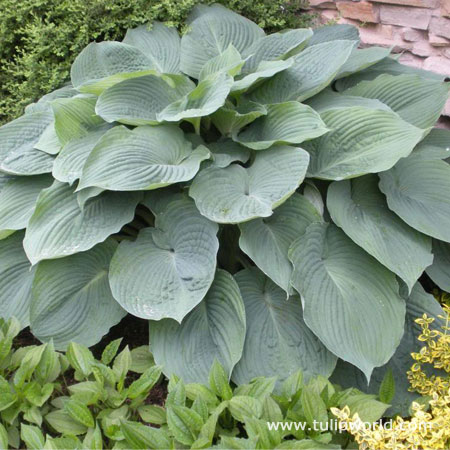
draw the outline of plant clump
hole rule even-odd
[[[129,30],[123,40],[89,44],[73,62],[70,84],[28,106],[24,115],[0,128],[0,313],[7,318],[15,315],[43,342],[53,341],[56,349],[65,349],[71,340],[91,347],[128,313],[148,320],[152,355],[168,377],[175,374],[187,382],[205,382],[216,358],[233,381],[240,385],[260,376],[285,378],[300,369],[309,375],[342,376],[347,380],[371,380],[375,391],[389,368],[400,377],[405,375],[405,356],[415,350],[414,318],[425,312],[436,318],[442,311],[435,299],[424,291],[419,279],[425,271],[443,289],[448,281],[450,246],[450,167],[447,160],[449,131],[432,129],[447,99],[449,86],[441,76],[401,65],[383,48],[358,49],[359,37],[356,28],[344,25],[267,34],[258,25],[219,5],[195,7],[183,35],[159,22]],[[408,392],[404,386],[398,389],[395,402],[404,402]]]

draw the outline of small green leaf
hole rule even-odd
[[[131,355],[128,344],[122,351],[115,359],[113,365],[113,370],[118,380],[120,387],[119,392],[123,386],[124,381],[127,374],[131,365]]]
[[[139,347],[138,347],[131,350],[131,362],[130,371],[138,373],[143,373],[155,364],[153,357],[151,353],[148,345],[144,345]]]
[[[103,364],[108,365],[113,360],[117,353],[120,345],[122,341],[122,338],[120,338],[110,342],[105,348],[103,352],[102,351],[101,361]]]
[[[186,402],[186,391],[185,386],[182,380],[179,380],[172,376],[169,382],[168,390],[169,392],[165,402],[166,406],[170,406],[175,405],[184,406]]]
[[[128,396],[130,399],[134,399],[141,395],[150,391],[157,382],[161,376],[162,366],[153,366],[141,375],[141,377],[130,385],[128,389]]]
[[[138,408],[138,413],[142,420],[145,422],[157,425],[162,425],[167,423],[166,412],[164,408],[157,405],[143,405]]]
[[[380,419],[390,405],[380,402],[376,400],[374,395],[370,395],[361,393],[357,393],[344,398],[339,405],[340,407],[347,406],[350,408],[351,416],[357,412],[362,421],[367,422],[374,422]]]
[[[66,354],[70,364],[76,371],[84,375],[84,377],[88,377],[92,372],[92,363],[94,362],[94,358],[92,354],[88,348],[73,342],[69,344]]]
[[[194,402],[196,398],[201,397],[208,405],[217,406],[218,400],[215,394],[206,386],[202,384],[196,383],[190,383],[185,386],[187,397]]]
[[[103,448],[103,442],[102,433],[100,428],[98,424],[96,424],[95,428],[90,428],[87,433],[85,437],[82,445],[91,450],[102,450]]]
[[[0,423],[0,450],[8,450],[8,441],[9,441],[8,437],[8,433],[4,425]]]
[[[307,421],[310,426],[314,426],[318,422],[324,424],[328,422],[328,418],[327,409],[325,404],[319,394],[312,389],[308,386],[305,386],[302,391],[300,398],[303,411]]]
[[[74,399],[70,399],[64,406],[66,412],[70,415],[70,417],[79,423],[89,428],[93,428],[95,426],[95,422],[92,414],[88,407],[79,401]]]
[[[203,423],[202,417],[194,411],[186,407],[182,406],[173,405],[167,408],[167,420],[169,428],[174,435],[176,440],[186,445],[192,445],[202,427]]]
[[[36,426],[31,425],[21,424],[21,438],[25,443],[29,450],[39,450],[43,448],[45,441],[44,437],[40,429]]]
[[[380,386],[379,391],[379,397],[381,402],[387,404],[391,403],[394,397],[395,393],[395,381],[392,373],[392,369],[390,367],[386,372]]]
[[[163,429],[154,428],[140,423],[127,421],[123,421],[121,424],[121,429],[127,442],[130,444],[133,449],[168,449],[172,447],[167,431]]]
[[[209,376],[209,383],[212,390],[215,394],[224,400],[228,400],[232,398],[232,391],[229,382],[228,378],[223,368],[219,362],[215,360],[211,368]]]
[[[234,397],[230,399],[228,407],[232,416],[237,420],[241,422],[244,422],[246,418],[250,417],[256,418],[260,418],[262,411],[263,406],[260,400],[249,396],[240,395]]]

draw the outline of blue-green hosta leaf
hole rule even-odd
[[[61,145],[65,145],[73,139],[80,138],[88,134],[90,130],[104,124],[103,119],[95,114],[95,108],[97,97],[93,96],[80,95],[71,98],[59,99],[52,101],[52,107],[54,112],[55,120],[54,128]]]
[[[184,198],[169,203],[163,212],[156,216],[155,227],[142,229],[135,242],[122,242],[112,260],[110,271],[110,283],[113,294],[122,307],[135,316],[155,320],[170,318],[180,321],[203,299],[213,280],[216,266],[216,257],[218,249],[218,241],[216,236],[218,226],[201,216],[190,199]]]
[[[218,223],[241,223],[259,217],[267,217],[272,215],[273,209],[283,203],[297,188],[303,180],[309,160],[307,153],[300,148],[284,146],[276,146],[263,152],[258,152],[252,165],[247,169],[235,163],[225,168],[211,167],[203,170],[194,178],[188,194],[194,199],[198,209],[206,217]]]
[[[355,367],[340,360],[332,377],[332,381],[345,388],[356,387],[361,390],[376,395],[388,369],[392,370],[395,382],[395,392],[390,413],[399,413],[404,416],[409,415],[408,410],[412,401],[417,400],[419,394],[409,391],[410,384],[407,378],[407,373],[415,361],[411,358],[411,353],[418,352],[423,345],[418,339],[421,332],[420,324],[414,323],[416,319],[421,317],[425,313],[430,317],[435,318],[435,322],[431,325],[430,329],[437,329],[446,323],[437,316],[443,315],[442,308],[432,295],[425,292],[421,285],[417,282],[406,302],[406,312],[404,334],[396,351],[387,364],[374,370],[369,387],[363,374]]]
[[[61,88],[55,90],[41,97],[37,102],[29,104],[25,108],[25,114],[29,114],[37,112],[47,112],[52,111],[51,102],[56,99],[61,98],[70,98],[80,93],[69,83]]]
[[[265,219],[255,219],[239,225],[241,233],[239,241],[239,246],[271,280],[288,293],[292,292],[290,281],[292,270],[292,265],[288,258],[288,251],[291,244],[304,233],[307,227],[314,222],[321,222],[322,218],[314,207],[304,196],[294,193],[289,199],[274,211],[273,215]]]
[[[83,167],[90,153],[101,137],[111,128],[111,124],[103,124],[91,130],[84,136],[72,140],[64,146],[55,159],[52,172],[53,177],[59,181],[71,184],[81,177]]]
[[[235,276],[244,301],[247,325],[247,331],[242,358],[236,366],[232,375],[233,380],[238,384],[248,383],[253,378],[263,376],[270,377],[277,376],[280,382],[293,373],[302,370],[309,374],[320,374],[328,377],[334,369],[337,358],[325,348],[325,347],[306,325],[303,319],[301,300],[298,296],[293,296],[286,300],[286,293],[256,268],[241,270]]]
[[[155,69],[161,73],[176,74],[180,72],[180,52],[181,40],[176,28],[172,27],[170,28],[160,22],[154,22],[150,24],[145,24],[133,29],[128,30],[123,41],[126,44],[131,45],[139,49],[147,58],[151,60]]]
[[[0,316],[4,319],[8,319],[13,316],[17,318],[23,328],[29,326],[29,307],[31,299],[31,289],[34,273],[23,249],[22,243],[24,236],[24,232],[18,232],[0,241]]]
[[[393,112],[359,106],[344,108],[332,109],[322,112],[321,117],[331,131],[318,139],[304,143],[304,148],[310,153],[311,161],[308,171],[309,177],[337,180],[388,170],[401,158],[408,156],[424,134],[424,130],[415,127],[406,122]]]
[[[212,160],[211,165],[216,166],[214,167],[224,168],[228,166],[232,163],[237,161],[245,163],[249,160],[250,156],[250,150],[247,148],[235,142],[230,139],[225,139],[220,141],[208,144],[208,148],[210,151]]]
[[[111,41],[107,41],[99,43],[90,43],[76,58],[71,68],[71,78],[73,86],[79,91],[91,93],[99,95],[106,89],[123,80],[148,74],[157,72],[154,62],[139,49],[134,46],[123,43]]]
[[[155,189],[175,183],[189,180],[193,178],[199,169],[201,161],[209,158],[210,154],[207,148],[202,145],[192,150],[192,144],[184,138],[184,134],[179,127],[172,125],[162,125],[160,126],[143,126],[130,130],[124,126],[115,127],[101,137],[88,157],[84,166],[78,189],[82,189],[91,186],[116,191],[131,191]]]
[[[294,58],[290,58],[286,60],[266,61],[260,62],[255,71],[240,78],[235,80],[231,88],[231,92],[238,92],[240,93],[252,87],[257,83],[261,81],[287,69],[294,64]]]
[[[43,111],[24,115],[15,120],[0,127],[0,170],[13,174],[22,175],[33,175],[51,172],[53,161],[53,157],[45,152],[35,149],[37,143],[49,124],[53,121],[53,115],[51,111]]]
[[[31,328],[34,335],[44,343],[52,339],[56,348],[64,350],[71,341],[88,346],[94,345],[109,331],[110,327],[116,324],[124,317],[126,313],[113,298],[108,279],[108,273],[110,261],[117,247],[117,243],[110,238],[87,251],[58,260],[42,261],[37,267],[33,283],[30,313]]]
[[[267,108],[263,105],[252,102],[245,102],[236,106],[227,103],[222,107],[212,114],[211,119],[214,125],[218,128],[222,135],[229,136],[237,132],[258,118],[267,114]]]
[[[229,10],[218,4],[210,6],[200,5],[194,8],[189,19],[189,30],[183,36],[181,42],[181,70],[188,75],[198,79],[202,69],[208,61],[222,53],[232,44],[241,54],[256,41],[264,37],[265,33],[259,26],[247,19]]]
[[[108,89],[99,97],[96,107],[96,113],[108,122],[119,122],[131,125],[157,125],[160,121],[158,116],[166,107],[180,99],[190,92],[195,88],[195,84],[188,78],[182,75],[161,76],[151,75],[148,75],[123,81]]]
[[[434,258],[433,263],[426,271],[429,276],[443,291],[450,292],[450,245],[449,243],[436,240],[433,240],[433,252]]]
[[[308,40],[313,34],[312,29],[295,29],[280,33],[275,33],[265,36],[261,39],[257,40],[249,47],[243,50],[242,56],[247,59],[241,73],[246,74],[256,72],[261,62],[266,61],[274,61],[281,60],[289,54],[300,51],[306,45]]]
[[[412,154],[415,158],[419,157],[426,160],[441,159],[446,159],[450,158],[450,130],[446,129],[433,128],[430,132],[415,148]]]
[[[122,193],[106,192],[90,201],[81,210],[73,188],[66,184],[55,181],[52,186],[42,191],[38,198],[35,210],[29,221],[24,241],[24,247],[30,261],[35,264],[41,260],[59,258],[88,250],[98,243],[103,241],[110,235],[119,231],[122,226],[133,219],[135,208],[141,197],[138,193]]]
[[[379,47],[369,47],[371,48],[358,49],[354,49],[346,62],[341,68],[338,74],[337,73],[337,78],[345,77],[362,70],[375,64],[381,60],[389,56],[391,49],[387,48]]]
[[[329,131],[321,119],[318,113],[308,106],[295,101],[280,103],[266,106],[268,114],[254,120],[245,130],[234,137],[236,141],[246,146],[255,150],[263,150],[275,144],[299,144],[306,140],[316,138],[324,134]]]
[[[404,75],[396,76],[388,74],[383,74],[373,80],[360,82],[357,86],[344,91],[344,94],[378,99],[387,105],[406,121],[419,128],[428,128],[434,125],[440,115],[448,97],[450,87],[450,83],[445,83],[440,81],[425,79],[417,75]]]
[[[51,176],[47,175],[36,175],[38,176],[20,177],[11,177],[3,187],[0,187],[0,236],[9,230],[18,230],[26,228],[29,220],[34,210],[37,199],[41,191],[51,185],[53,181]]]
[[[279,103],[293,100],[302,101],[316,94],[330,84],[350,55],[355,45],[355,41],[343,40],[336,40],[336,41],[321,43],[307,48],[294,57],[294,64],[289,68],[279,73],[262,84],[249,94],[250,100],[264,104]]]
[[[450,242],[450,165],[443,160],[424,160],[411,154],[411,157],[400,160],[391,170],[380,173],[380,189],[386,195],[389,208],[408,224],[419,231],[440,240]]]
[[[392,356],[402,337],[405,315],[405,303],[398,293],[399,287],[394,275],[354,243],[336,226],[328,224],[311,224],[303,235],[292,244],[289,255],[294,267],[292,282],[295,289],[301,294],[304,311],[304,320],[309,327],[334,354],[360,368],[369,381],[373,369],[386,363]]]
[[[223,106],[233,84],[233,78],[226,73],[219,72],[199,81],[197,87],[183,97],[169,105],[157,115],[158,122],[165,121],[176,122],[185,119],[201,117],[210,115]]]
[[[444,81],[445,75],[440,74],[433,72],[416,68],[411,66],[404,65],[400,63],[395,59],[391,57],[387,57],[375,64],[361,71],[343,78],[338,79],[334,85],[339,92],[357,85],[362,81],[369,80],[373,80],[379,76],[388,74],[397,76],[404,75],[418,75],[422,78],[438,81]]]
[[[378,189],[378,175],[368,175],[356,179],[332,183],[328,189],[327,206],[334,223],[340,227],[352,240],[389,269],[403,279],[410,291],[424,270],[434,261],[431,252],[431,239],[410,227],[388,208],[385,197]]]
[[[149,329],[150,348],[157,364],[162,365],[165,374],[169,377],[174,374],[182,378],[185,383],[201,383],[208,384],[208,377],[215,358],[219,361],[229,377],[235,365],[241,357],[244,344],[246,325],[244,306],[239,289],[232,276],[225,271],[218,270],[211,286],[205,297],[183,320],[180,324],[171,319],[150,322]]]
[[[308,46],[312,46],[321,43],[327,42],[331,42],[337,40],[353,40],[358,44],[360,39],[359,34],[358,28],[352,25],[346,24],[337,24],[333,25],[326,25],[315,29],[312,36],[308,42]]]
[[[215,74],[223,72],[233,77],[240,73],[242,67],[245,61],[242,58],[240,54],[234,46],[231,43],[228,48],[222,53],[208,61],[203,67],[201,71],[199,76],[199,80],[201,80]]]
[[[58,154],[62,146],[55,129],[55,123],[51,122],[46,128],[35,145],[34,148],[42,151],[51,155],[55,155]]]

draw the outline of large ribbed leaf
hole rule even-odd
[[[162,125],[160,126],[143,126],[130,130],[124,126],[118,126],[109,131],[99,140],[90,154],[84,166],[78,189],[93,186],[115,191],[131,191],[155,189],[175,183],[189,180],[193,178],[199,169],[201,161],[209,158],[210,154],[206,147],[200,146],[193,150],[190,142],[184,138],[184,134],[179,127],[172,125]]]
[[[392,407],[389,412],[393,414],[398,413],[404,416],[408,416],[411,402],[420,398],[418,393],[409,391],[410,384],[407,378],[407,373],[415,361],[411,358],[411,353],[418,352],[423,345],[418,339],[421,332],[421,326],[414,321],[425,313],[430,317],[435,318],[435,322],[431,325],[430,329],[436,329],[445,324],[444,320],[438,317],[443,315],[442,308],[432,295],[425,292],[421,285],[417,282],[406,302],[406,312],[404,334],[399,346],[394,354],[387,364],[374,370],[369,387],[362,372],[350,364],[339,361],[331,380],[345,388],[356,387],[361,390],[373,394],[378,394],[380,386],[387,371],[391,369],[395,382],[395,394],[391,403]]]
[[[53,162],[53,158],[48,154],[34,148],[41,136],[48,126],[53,120],[53,115],[51,111],[46,111],[27,114],[13,121],[8,123],[0,128],[0,170],[13,174],[22,175],[33,175],[51,172]]]
[[[163,366],[164,373],[169,377],[174,374],[180,377],[187,383],[208,383],[208,377],[212,365],[215,359],[219,360],[229,377],[235,365],[241,357],[245,339],[246,325],[244,306],[239,289],[232,276],[225,271],[218,270],[211,286],[203,301],[192,310],[183,320],[180,324],[170,318],[159,321],[150,321],[149,328],[150,347],[156,363]]]
[[[32,299],[30,311],[31,328],[34,335],[42,341],[46,342],[52,339],[57,349],[64,350],[71,341],[88,346],[94,345],[109,331],[110,327],[116,324],[124,317],[126,313],[113,298],[108,281],[108,273],[110,261],[117,247],[117,243],[111,239],[97,245],[88,251],[57,260],[43,261],[37,266],[32,289]]]
[[[271,105],[267,105],[267,115],[258,118],[247,127],[244,131],[237,135],[234,139],[247,147],[257,150],[265,149],[275,144],[289,144],[287,143],[299,144],[306,140],[316,138],[326,133],[328,130],[322,121],[318,113],[308,106],[295,101]]]
[[[291,244],[304,233],[307,227],[314,222],[321,222],[322,218],[312,204],[302,195],[294,193],[289,199],[274,211],[273,215],[265,219],[255,219],[239,225],[241,233],[239,241],[239,246],[269,278],[288,293],[292,291],[290,280],[292,272],[292,265],[288,258],[288,251]]]
[[[380,173],[380,189],[386,195],[389,208],[393,211],[412,227],[439,240],[450,242],[450,165],[443,160],[424,160],[418,157],[413,156],[401,160],[389,171]]]
[[[216,266],[216,256],[218,249],[218,241],[216,236],[218,226],[201,216],[190,199],[185,198],[169,202],[163,212],[157,215],[154,228],[146,228],[141,230],[135,242],[122,242],[112,260],[110,272],[110,283],[114,297],[127,311],[139,317],[156,320],[171,318],[179,322],[203,299],[213,280]]]
[[[387,74],[383,74],[371,81],[363,81],[356,86],[345,91],[344,94],[378,99],[400,115],[406,121],[420,128],[427,128],[433,126],[439,117],[446,102],[448,95],[450,84],[435,80],[426,79],[417,75],[404,75],[396,76]]]
[[[202,79],[197,86],[197,87],[183,97],[169,105],[162,111],[157,116],[158,121],[165,121],[176,122],[185,119],[201,117],[206,116],[211,114],[223,106],[233,83],[233,79],[227,73],[219,72]]]
[[[92,199],[81,209],[77,200],[77,196],[73,194],[74,190],[69,185],[55,181],[52,186],[42,191],[38,198],[35,210],[28,224],[24,241],[25,250],[30,261],[35,264],[41,260],[59,258],[84,251],[103,241],[110,235],[119,231],[123,225],[132,220],[135,208],[140,198],[139,193],[120,193],[106,192]]]
[[[368,47],[370,48],[358,49],[354,49],[345,64],[341,68],[337,76],[339,78],[345,77],[354,73],[362,70],[375,64],[389,55],[391,50],[387,48],[379,47]]]
[[[80,93],[69,83],[64,86],[49,93],[43,96],[35,103],[28,104],[25,108],[25,114],[31,114],[37,112],[48,112],[52,111],[51,102],[56,99],[61,98],[70,98]]]
[[[351,40],[356,41],[356,44],[359,43],[359,32],[358,28],[352,25],[346,24],[336,24],[334,25],[326,25],[315,29],[313,35],[308,42],[308,45],[311,46],[321,43],[326,42],[331,42],[337,40]]]
[[[405,75],[418,75],[423,78],[433,80],[443,81],[446,77],[444,75],[429,71],[416,68],[399,63],[395,58],[387,57],[375,64],[363,70],[349,76],[336,80],[335,87],[338,91],[342,91],[348,88],[355,86],[362,81],[368,80],[372,80],[378,77],[378,76],[388,74],[396,76]]]
[[[224,52],[209,60],[203,67],[201,71],[199,76],[199,80],[202,80],[210,76],[221,72],[229,75],[233,77],[240,73],[242,67],[245,62],[242,58],[240,54],[234,46],[231,43],[228,48]]]
[[[71,70],[71,79],[74,87],[80,91],[85,92],[93,93],[98,95],[109,87],[119,82],[129,78],[141,76],[150,73],[154,73],[158,70],[153,61],[148,57],[139,49],[134,46],[123,43],[110,41],[106,41],[99,43],[91,43],[78,55],[73,64]]]
[[[327,206],[334,223],[340,227],[353,241],[373,256],[381,263],[405,281],[410,291],[424,270],[434,261],[431,252],[431,239],[410,227],[388,208],[384,195],[379,191],[378,186],[379,178],[375,175],[368,175],[349,181],[333,182],[328,189]]]
[[[395,113],[388,111],[359,106],[326,110],[321,116],[327,127],[333,130],[322,137],[304,144],[304,148],[310,153],[311,161],[308,171],[310,177],[339,180],[386,170],[392,167],[400,158],[408,156],[414,147],[424,135],[424,131],[411,125],[404,121]]]
[[[162,73],[168,73],[172,74],[179,73],[180,59],[180,51],[181,39],[175,27],[170,28],[159,22],[154,22],[151,24],[142,25],[136,28],[128,30],[123,41],[126,44],[131,45],[139,49],[147,58],[151,60],[155,69]]]
[[[52,102],[52,107],[54,112],[55,120],[54,128],[60,143],[64,145],[73,139],[80,138],[88,134],[90,130],[104,123],[103,119],[95,114],[95,108],[97,97],[93,96],[83,96],[62,99],[58,99]]]
[[[49,187],[53,181],[51,176],[47,175],[37,175],[39,176],[21,177],[13,177],[2,187],[0,187],[0,236],[4,233],[9,231],[24,229],[27,225],[30,218],[33,213],[37,199],[42,189]]]
[[[419,157],[426,160],[441,159],[446,159],[450,158],[450,130],[447,129],[433,128],[427,136],[417,145],[412,154],[415,157]]]
[[[430,277],[439,287],[441,289],[447,292],[450,292],[450,245],[449,243],[436,240],[433,240],[433,250],[434,258],[433,263],[426,271]]]
[[[22,241],[24,236],[23,232],[17,232],[11,236],[0,241],[0,317],[7,319],[14,316],[19,320],[23,329],[29,325],[29,307],[31,299],[31,287],[34,273],[23,249]]]
[[[355,45],[355,41],[338,40],[337,41],[327,42],[312,46],[307,48],[294,57],[294,63],[291,67],[284,71],[279,73],[254,90],[249,96],[250,99],[256,102],[267,104],[284,102],[292,100],[301,101],[311,97],[330,84],[348,58]]]
[[[46,128],[41,135],[38,141],[34,146],[35,149],[40,150],[51,155],[57,155],[61,149],[61,143],[57,135],[55,128],[55,122],[51,122]]]
[[[266,78],[269,78],[280,72],[281,72],[292,66],[294,62],[294,58],[290,58],[286,60],[266,61],[261,61],[255,70],[256,71],[236,79],[232,86],[231,91],[234,93],[241,93]]]
[[[302,370],[308,375],[319,374],[329,377],[334,368],[337,358],[325,348],[325,347],[306,325],[303,319],[301,300],[298,296],[293,296],[286,300],[286,293],[275,284],[256,268],[242,270],[234,276],[238,284],[244,301],[247,324],[247,330],[243,355],[233,372],[232,377],[237,384],[249,383],[254,377],[265,376],[270,377],[277,376],[279,381],[283,380],[293,373]]]
[[[297,188],[303,181],[309,159],[307,153],[299,148],[284,146],[276,146],[263,152],[258,152],[251,166],[246,169],[240,165],[233,164],[225,168],[208,168],[201,171],[194,179],[190,188],[189,195],[194,199],[199,210],[206,217],[218,223],[235,223],[244,222],[259,217],[267,217],[272,214],[272,210],[284,202]]]
[[[405,303],[398,293],[399,287],[394,275],[354,243],[336,226],[327,224],[312,224],[307,229],[304,235],[295,241],[291,247],[289,256],[294,266],[292,281],[294,288],[302,295],[304,311],[304,320],[309,327],[334,354],[360,368],[369,380],[373,369],[386,363],[392,356],[402,337],[405,314]]]
[[[218,4],[207,7],[207,6],[200,5],[195,8],[189,20],[189,31],[183,35],[181,43],[181,70],[188,75],[195,78],[199,78],[201,70],[208,61],[222,53],[232,44],[241,54],[247,49],[256,41],[264,37],[264,31],[254,23],[247,19],[225,8]]]
[[[158,116],[167,106],[183,97],[195,88],[195,84],[189,79],[182,75],[163,76],[148,75],[123,81],[108,89],[100,96],[96,108],[96,113],[108,122],[112,122],[116,121],[131,125],[159,124]]]
[[[111,124],[105,124],[91,130],[87,135],[72,140],[67,144],[66,144],[57,156],[54,161],[53,169],[52,173],[53,177],[59,181],[71,184],[81,177],[82,170],[87,158],[96,144],[103,135],[111,128]]]
[[[244,127],[258,118],[267,114],[267,109],[265,106],[251,102],[245,102],[237,106],[228,103],[215,112],[211,117],[212,121],[222,134],[226,136],[230,136],[234,133],[236,133]]]
[[[211,163],[213,166],[223,168],[229,166],[233,162],[239,161],[240,162],[245,163],[249,160],[250,156],[250,150],[247,148],[235,142],[230,139],[225,139],[220,141],[212,143],[208,143],[208,148],[211,152],[211,156],[212,160]]]
[[[275,33],[265,36],[261,39],[257,40],[249,47],[243,50],[242,56],[247,59],[242,71],[245,74],[256,72],[260,63],[264,61],[274,61],[282,59],[287,55],[295,52],[299,52],[306,44],[308,40],[313,34],[310,29],[296,29],[280,33]]]

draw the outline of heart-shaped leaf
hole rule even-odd
[[[225,271],[218,270],[211,286],[205,297],[183,320],[180,324],[170,318],[159,321],[151,321],[149,325],[151,350],[156,362],[164,367],[164,372],[169,378],[173,373],[181,377],[185,383],[208,383],[208,378],[212,364],[216,358],[230,377],[233,368],[241,357],[244,344],[246,326],[244,307],[239,289],[232,276]]]
[[[165,318],[171,318],[180,322],[205,296],[213,280],[216,266],[216,257],[218,249],[218,241],[216,235],[218,229],[217,225],[202,217],[191,200],[184,198],[169,202],[165,209],[156,217],[155,228],[142,229],[135,242],[122,242],[112,260],[110,272],[110,283],[114,296],[124,309],[136,316],[154,320]]]

